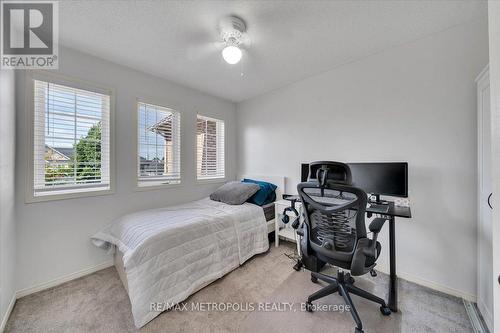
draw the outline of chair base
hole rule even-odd
[[[386,316],[391,314],[391,311],[383,299],[372,294],[353,285],[354,280],[350,275],[345,273],[341,270],[339,270],[336,278],[319,273],[311,272],[311,281],[316,283],[318,279],[328,283],[329,285],[309,296],[306,305],[306,311],[313,312],[312,302],[326,296],[338,292],[343,297],[345,302],[350,308],[351,314],[356,324],[355,332],[362,333],[363,329],[362,323],[360,318],[350,296],[350,293],[374,302],[380,304],[380,310],[382,314]]]

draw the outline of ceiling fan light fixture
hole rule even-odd
[[[225,44],[225,47],[222,51],[222,57],[227,63],[232,65],[236,64],[241,60],[242,56],[242,51],[240,47],[239,47],[242,43],[242,36],[246,31],[246,25],[244,21],[240,18],[235,16],[229,16],[222,20],[220,25],[221,31],[221,37]]]
[[[242,51],[238,47],[233,45],[229,45],[224,48],[222,52],[223,59],[229,64],[233,65],[238,63],[241,60],[242,56]]]

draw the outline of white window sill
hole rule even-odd
[[[142,183],[142,185],[139,181],[136,185],[135,191],[141,192],[143,191],[156,190],[172,188],[177,188],[183,186],[182,182],[178,183]]]
[[[87,197],[91,197],[98,196],[114,194],[114,189],[108,187],[100,189],[98,188],[89,188],[77,190],[64,190],[49,192],[42,194],[34,195],[31,191],[26,197],[26,203],[32,203],[52,201],[71,199]]]
[[[197,184],[203,185],[204,184],[216,184],[225,183],[228,181],[227,178],[223,177],[225,178],[216,178],[198,179],[196,180]]]

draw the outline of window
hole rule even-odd
[[[201,180],[212,179],[225,178],[225,161],[224,148],[225,144],[224,135],[224,121],[198,115],[197,120],[197,179]]]
[[[111,94],[104,94],[75,88],[54,83],[35,79],[33,83],[33,159],[32,163],[33,179],[32,198],[96,191],[105,191],[111,189],[110,173],[110,104]]]
[[[138,184],[140,187],[167,184],[179,184],[181,181],[180,164],[180,113],[169,108],[138,102]]]

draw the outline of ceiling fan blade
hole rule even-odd
[[[250,37],[247,33],[246,33],[242,35],[241,40],[241,41],[243,45],[243,47],[248,47],[252,45],[252,41]]]
[[[211,43],[205,42],[207,43],[203,43],[196,45],[192,45],[187,48],[187,50],[186,55],[189,60],[194,61],[206,58],[210,56],[215,53],[219,52],[221,49],[217,43]]]

